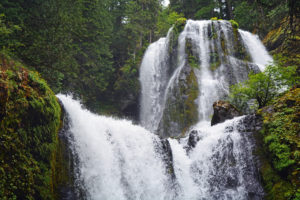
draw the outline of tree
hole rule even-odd
[[[209,19],[214,17],[223,18],[221,14],[222,14],[222,6],[220,6],[219,2],[215,1],[197,0],[198,5],[197,6],[197,10],[195,14],[195,18],[198,19]],[[219,12],[217,12],[217,11],[219,7]]]
[[[249,101],[254,99],[259,109],[265,106],[273,99],[288,88],[296,83],[298,80],[295,74],[296,72],[296,67],[294,66],[287,67],[283,67],[279,65],[269,65],[264,72],[256,74],[251,73],[248,80],[244,82],[236,84],[231,87],[231,92],[229,98],[232,104],[233,104],[243,111],[247,110]]]
[[[176,22],[179,18],[183,18],[183,14],[180,14],[174,11],[172,11],[168,8],[163,10],[159,13],[157,25],[157,30],[156,35],[163,37],[166,36],[166,35],[168,31]]]
[[[14,25],[10,23],[7,23],[5,19],[5,15],[3,13],[1,14],[0,15],[0,51],[9,51],[21,46],[21,43],[16,40],[8,39],[10,36],[12,34],[17,31],[20,31],[21,29],[18,25]]]

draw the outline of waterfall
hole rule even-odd
[[[170,29],[166,38],[160,38],[157,42],[153,43],[148,47],[147,52],[144,57],[141,65],[140,74],[140,80],[142,89],[141,96],[141,101],[140,118],[141,124],[149,130],[153,132],[158,125],[160,116],[161,112],[162,114],[163,106],[162,108],[164,98],[163,97],[166,85],[167,75],[167,68],[165,67],[168,59],[168,48],[170,36],[172,29]]]
[[[141,125],[152,132],[156,132],[163,137],[167,137],[171,136],[176,137],[183,134],[193,125],[197,124],[198,121],[209,121],[213,113],[212,106],[213,102],[219,100],[226,99],[229,92],[229,86],[248,79],[248,74],[252,71],[256,73],[264,69],[265,65],[272,61],[272,60],[265,48],[256,36],[246,31],[233,29],[231,23],[225,20],[219,21],[204,20],[200,21],[188,20],[183,31],[178,38],[178,45],[175,52],[170,52],[170,44],[174,42],[174,38],[170,39],[173,33],[173,28],[169,32],[167,38],[161,39],[150,45],[145,54],[140,69],[140,80],[142,88],[141,105]],[[197,88],[198,95],[195,95],[195,88]]]
[[[259,36],[254,35],[249,32],[241,30],[239,30],[239,32],[241,35],[244,43],[246,47],[248,52],[249,52],[254,63],[256,63],[259,67],[261,71],[264,71],[266,65],[271,64],[273,60],[266,50],[266,49],[261,42],[258,37]]]
[[[76,182],[85,193],[85,199],[100,200],[126,200],[130,199],[137,200],[187,200],[210,199],[230,199],[234,200],[253,199],[261,199],[263,192],[258,182],[252,155],[253,142],[248,139],[246,135],[242,135],[243,125],[240,117],[212,127],[204,123],[194,128],[195,136],[199,141],[194,149],[189,143],[190,138],[183,138],[179,140],[173,139],[164,140],[165,144],[170,144],[169,148],[164,147],[160,138],[141,127],[133,124],[129,121],[96,115],[83,108],[80,103],[69,96],[57,95],[61,101],[69,117],[70,124],[69,139],[74,156],[77,161],[75,165]],[[166,163],[166,155],[172,158],[170,163]],[[83,199],[82,195],[77,199]]]
[[[210,117],[212,113],[212,105],[214,101],[225,98],[228,93],[230,85],[246,80],[250,71],[258,72],[264,68],[272,59],[256,36],[245,31],[233,29],[229,21],[198,21],[188,20],[182,32],[178,35],[171,28],[166,37],[160,39],[149,46],[145,53],[140,69],[141,95],[140,126],[133,124],[128,120],[96,115],[83,108],[80,102],[62,94],[57,95],[69,116],[70,127],[68,136],[76,162],[74,168],[78,199],[105,200],[212,200],[218,199],[239,200],[262,199],[264,194],[256,168],[257,160],[252,154],[255,147],[250,127],[245,127],[252,119],[244,116],[236,118],[214,126],[210,126]],[[84,191],[84,198],[79,195],[80,191]]]
[[[109,117],[99,116],[92,113],[87,110],[83,109],[79,102],[74,100],[70,96],[58,95],[69,117],[70,123],[70,139],[72,146],[72,150],[78,159],[76,166],[77,172],[76,179],[80,182],[86,192],[87,199],[100,200],[108,200],[143,199],[147,200],[160,199],[169,199],[168,186],[169,182],[166,174],[162,155],[157,153],[160,146],[160,141],[158,137],[141,127],[134,125],[129,121],[125,120],[117,120]]]

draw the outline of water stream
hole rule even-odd
[[[83,108],[79,101],[73,99],[69,96],[59,94],[58,97],[62,102],[69,117],[70,128],[69,137],[73,154],[78,158],[75,164],[76,174],[76,182],[85,193],[85,198],[95,200],[222,200],[238,200],[263,199],[263,192],[256,169],[256,160],[252,153],[255,146],[251,134],[245,128],[245,117],[239,117],[214,126],[209,125],[212,112],[212,103],[227,96],[230,85],[246,79],[249,72],[262,70],[272,59],[256,36],[245,31],[239,30],[235,33],[228,21],[196,21],[188,20],[183,32],[179,35],[175,58],[169,47],[172,34],[172,28],[166,38],[162,38],[149,46],[144,56],[140,70],[140,81],[142,86],[141,97],[141,109],[140,114],[141,126],[132,124],[131,121],[96,115]],[[195,102],[199,118],[197,123],[189,128],[184,137],[173,139],[156,134],[167,106],[167,101],[182,80],[182,75],[189,66],[186,51],[187,39],[192,45],[194,54],[197,58],[199,67],[192,69],[196,77],[199,91],[199,95]],[[217,62],[217,67],[213,70],[211,66]]]

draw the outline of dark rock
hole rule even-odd
[[[169,141],[166,139],[162,139],[155,141],[155,148],[158,154],[161,155],[165,169],[165,174],[166,174],[168,178],[168,182],[169,186],[171,189],[175,189],[175,191],[179,190],[179,185],[177,181],[173,164],[173,156],[171,147]]]
[[[161,140],[161,146],[163,150],[163,159],[166,166],[167,173],[171,176],[172,180],[175,180],[176,178],[174,169],[173,164],[173,159],[172,150],[170,144],[168,140],[164,139],[165,140]]]
[[[259,115],[248,115],[242,119],[237,127],[238,131],[241,133],[249,133],[253,134],[260,130],[261,130],[262,126],[263,126],[261,116]]]
[[[196,145],[201,138],[199,136],[197,131],[196,130],[192,130],[189,135],[188,142],[189,143],[187,143],[189,147],[195,148]]]
[[[126,93],[128,94],[122,96],[119,101],[121,113],[124,117],[125,116],[130,119],[136,122],[137,120],[138,122],[138,117],[139,109],[138,105],[139,97],[138,93],[133,93],[134,92],[130,93]]]
[[[241,113],[233,106],[227,102],[223,101],[218,101],[213,104],[214,113],[213,116],[211,123],[212,126],[216,124],[224,122],[226,120],[231,119],[238,116],[241,116]]]

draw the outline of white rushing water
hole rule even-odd
[[[250,168],[245,166],[254,164],[245,162],[245,158],[251,158],[252,144],[240,135],[238,129],[240,117],[212,127],[206,123],[202,123],[195,127],[196,135],[200,140],[195,148],[185,151],[189,147],[187,138],[179,140],[169,139],[173,161],[174,172],[176,179],[172,180],[171,171],[165,163],[163,149],[159,138],[145,129],[126,120],[119,120],[94,114],[83,108],[80,103],[69,96],[57,95],[69,116],[70,130],[70,139],[73,153],[77,156],[78,162],[75,166],[77,170],[77,179],[83,186],[88,200],[126,200],[130,199],[137,200],[187,200],[210,199],[228,199],[237,200],[248,199],[247,181],[252,181],[249,179],[245,180],[245,175]],[[241,147],[246,147],[248,151],[240,151]]]
[[[253,147],[253,144],[245,139],[240,133],[238,129],[240,118],[235,118],[237,119],[230,120],[212,127],[206,122],[202,122],[194,127],[194,137],[200,139],[195,148],[186,153],[184,149],[188,147],[187,137],[178,141],[173,139],[169,139],[173,153],[175,173],[182,190],[180,199],[227,199],[238,200],[249,199],[247,181],[252,181],[253,178],[245,180],[245,175],[250,168],[246,167],[253,165],[252,161],[247,163],[246,158],[252,158],[251,151]],[[258,195],[262,191],[257,182],[254,188],[258,188],[257,193]],[[248,151],[241,151],[241,148],[247,149]]]
[[[78,165],[79,171],[78,177],[82,182],[87,191],[88,199],[101,200],[146,199],[144,200],[161,199],[166,199],[167,193],[167,188],[163,187],[168,185],[167,178],[164,172],[163,163],[160,155],[156,153],[155,143],[158,143],[158,137],[141,127],[134,125],[129,121],[125,120],[117,120],[112,118],[96,115],[82,108],[79,102],[74,100],[70,96],[58,95],[58,97],[62,102],[67,113],[70,119],[70,131],[73,139],[72,143],[73,151],[78,155],[79,163]]]
[[[261,71],[264,71],[266,65],[271,64],[273,61],[272,57],[269,55],[261,41],[259,40],[258,36],[246,31],[240,30],[239,31],[240,35],[241,34],[243,41],[247,48],[248,52],[249,52],[254,63],[258,64],[259,67]]]
[[[142,125],[151,131],[155,131],[155,129],[158,125],[159,121],[157,119],[161,118],[161,114],[163,110],[164,100],[164,93],[167,82],[167,71],[166,64],[168,57],[168,49],[170,33],[172,29],[171,28],[166,38],[161,38],[156,42],[151,44],[148,48],[143,59],[140,70],[140,79],[142,90],[141,97],[140,120]]]
[[[263,70],[265,65],[272,60],[257,37],[247,32],[239,30],[239,40],[243,41],[244,46],[238,46],[230,23],[226,21],[196,21],[188,20],[183,32],[179,35],[177,48],[172,53],[169,47],[172,31],[171,29],[166,38],[162,38],[149,46],[145,54],[140,68],[141,96],[140,126],[132,124],[131,121],[96,115],[83,108],[80,103],[69,96],[58,95],[69,117],[69,138],[73,155],[78,160],[75,164],[76,182],[84,192],[86,199],[97,200],[238,200],[263,199],[263,191],[256,170],[255,159],[252,154],[254,146],[249,130],[244,127],[246,117],[239,117],[214,126],[209,125],[213,102],[227,95],[229,86],[245,79],[251,70]],[[162,139],[154,133],[158,129],[167,105],[168,100],[185,77],[187,66],[186,43],[188,39],[192,45],[193,51],[199,62],[199,67],[193,69],[199,86],[199,95],[195,102],[198,106],[199,122],[190,128],[186,136],[180,139]],[[218,63],[217,68],[211,69],[212,63]],[[243,50],[247,51],[252,59],[247,61],[247,54]],[[237,51],[236,46],[241,50]]]

